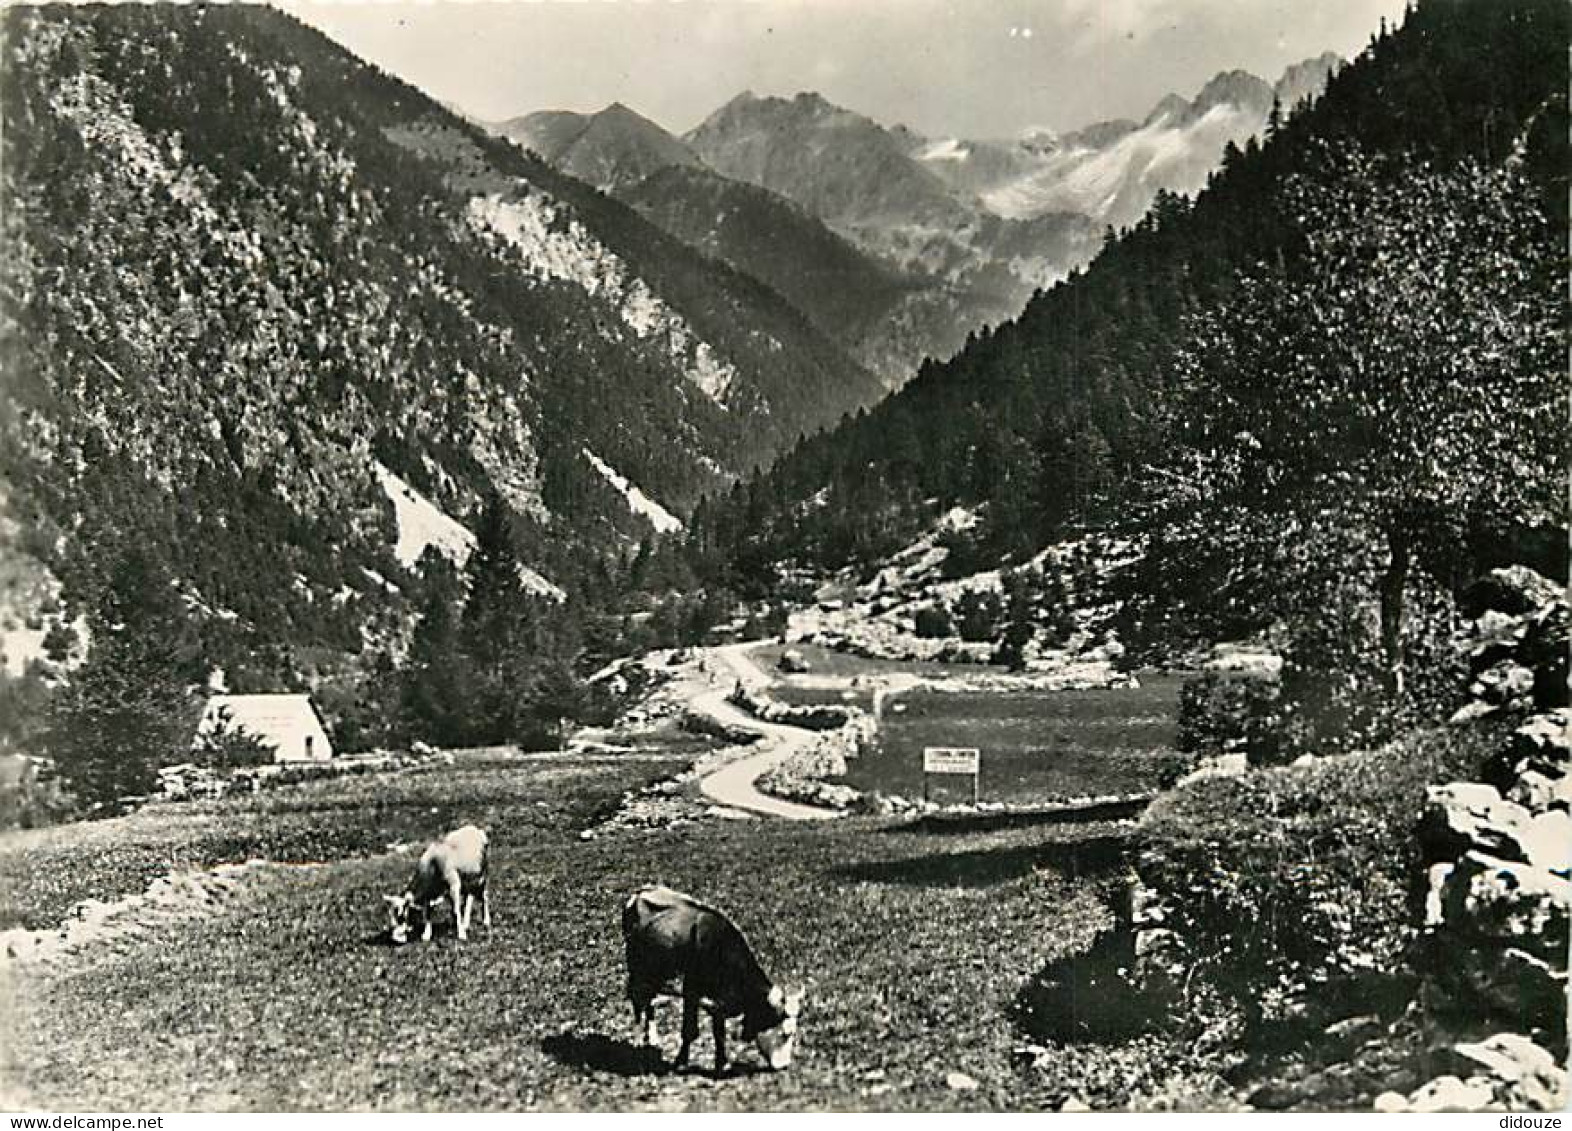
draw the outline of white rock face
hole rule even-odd
[[[427,498],[380,462],[375,462],[374,470],[380,484],[394,506],[398,530],[394,554],[405,567],[412,568],[428,546],[434,546],[458,566],[464,566],[475,546],[475,537],[468,529],[444,512]],[[558,602],[566,598],[564,592],[547,578],[526,566],[519,564],[519,578],[526,591]]]
[[[661,344],[699,390],[723,408],[737,375],[733,365],[717,357],[685,321],[628,268],[627,263],[603,245],[564,206],[535,189],[505,195],[496,192],[469,200],[470,221],[478,230],[496,233],[522,253],[527,271],[539,279],[569,282],[614,305],[623,322],[637,338]]]
[[[467,560],[475,545],[475,538],[464,526],[446,514],[426,497],[378,461],[374,466],[378,481],[394,506],[398,530],[398,536],[394,552],[401,563],[412,568],[428,546],[434,546],[456,564],[462,566]]]

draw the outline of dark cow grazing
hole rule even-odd
[[[788,1067],[793,1055],[803,992],[787,993],[767,977],[740,930],[722,912],[662,885],[643,888],[627,900],[622,913],[622,930],[626,946],[628,973],[627,992],[646,1045],[655,1046],[654,999],[664,994],[683,998],[682,1040],[675,1066],[684,1067],[699,1031],[699,1012],[702,1007],[711,1017],[718,1073],[726,1068],[725,1027],[728,1018],[742,1017],[744,1037],[754,1039],[765,1062],[775,1071]]]
[[[418,925],[421,929],[422,941],[429,941],[432,934],[431,910],[445,900],[451,903],[459,940],[466,940],[475,897],[481,898],[483,923],[489,930],[491,923],[487,877],[488,836],[484,831],[473,825],[466,825],[429,846],[418,861],[415,872],[406,890],[400,895],[383,897],[388,906],[390,936],[395,945],[407,943]]]

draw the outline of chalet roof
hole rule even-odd
[[[209,696],[203,718],[203,727],[210,726],[213,718],[222,710],[227,709],[233,726],[263,736],[286,730],[311,729],[326,729],[309,695],[301,693],[277,694],[215,695]]]

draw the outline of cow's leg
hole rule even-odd
[[[467,893],[464,897],[465,904],[463,921],[466,931],[469,925],[472,921],[475,898],[473,893]]]
[[[696,992],[690,993],[685,984],[683,996],[683,1013],[681,1033],[681,1042],[675,1065],[680,1068],[687,1066],[691,1047],[699,1034],[699,1018],[700,998]]]
[[[654,1048],[659,1046],[659,1038],[655,1018],[655,1003],[653,998],[644,998],[635,994],[632,998],[636,1030],[639,1030],[639,1038],[644,1046]]]
[[[433,932],[433,919],[431,915],[431,908],[427,907],[425,911],[423,928],[421,937],[423,942],[430,942]]]
[[[489,885],[483,884],[480,889],[483,921],[483,925],[489,930],[492,924],[489,899]]]
[[[630,975],[627,986],[627,994],[633,1011],[635,1027],[643,1044],[650,1047],[658,1047],[659,1039],[655,1022],[655,1000],[658,990],[635,980]]]
[[[725,1029],[726,1023],[724,1016],[717,1012],[712,1014],[712,1031],[715,1048],[715,1068],[717,1075],[724,1072],[727,1064],[727,1060],[725,1047],[726,1035]]]
[[[449,897],[452,905],[459,941],[467,940],[468,920],[463,911],[463,900],[461,882],[455,873],[449,884]]]

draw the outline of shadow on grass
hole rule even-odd
[[[891,825],[883,829],[884,833],[918,833],[928,835],[961,835],[1021,828],[1073,826],[1098,822],[1128,819],[1139,815],[1150,803],[1150,799],[1140,799],[1113,801],[1073,808],[1060,807],[1021,811],[966,813],[930,813],[904,824]]]
[[[606,1072],[626,1077],[666,1074],[672,1071],[657,1048],[608,1037],[598,1033],[582,1033],[569,1030],[544,1038],[541,1043],[543,1052],[554,1059],[577,1068]]]
[[[1118,930],[1101,933],[1086,952],[1050,963],[1021,986],[1011,1010],[1016,1025],[1034,1038],[1073,1043],[1117,1044],[1170,1024],[1177,1001],[1171,987],[1142,986],[1131,979],[1135,965],[1133,933]]]
[[[938,854],[846,865],[833,869],[833,875],[853,881],[941,888],[975,888],[991,886],[1017,879],[1042,866],[1073,876],[1096,876],[1110,872],[1124,864],[1128,839],[1121,835],[1106,835],[1072,843],[1055,842],[958,853]]]
[[[703,1066],[702,1061],[679,1069],[666,1062],[660,1049],[610,1037],[597,1033],[584,1033],[566,1030],[543,1039],[541,1046],[545,1054],[565,1064],[582,1069],[607,1072],[626,1077],[653,1075],[701,1076],[721,1080],[765,1074],[770,1071],[761,1065],[733,1060],[720,1073]]]

